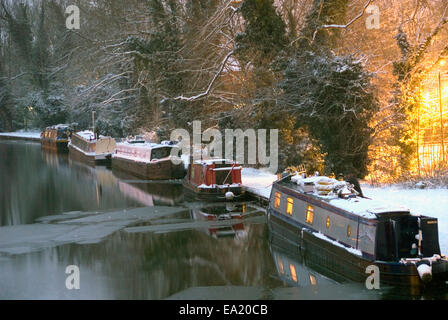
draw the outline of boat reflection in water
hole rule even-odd
[[[183,194],[183,189],[180,181],[170,181],[166,180],[162,181],[158,180],[159,181],[142,180],[128,173],[118,170],[112,169],[113,176],[119,181],[118,184],[121,193],[141,203],[146,206],[153,206],[157,205],[168,206],[176,206],[183,203],[184,199]]]
[[[245,229],[244,220],[243,220],[246,215],[257,212],[259,210],[250,204],[244,203],[228,203],[224,204],[215,204],[198,208],[191,209],[191,216],[195,221],[214,222],[218,223],[206,227],[201,230],[207,234],[214,238],[229,237],[233,237],[236,239],[242,239],[247,238],[247,232]]]
[[[269,234],[269,246],[272,259],[275,265],[278,278],[290,289],[276,289],[274,295],[276,299],[382,299],[386,300],[395,299],[447,299],[448,285],[433,286],[424,288],[417,286],[404,287],[381,284],[378,290],[368,290],[364,282],[353,280],[354,278],[366,280],[369,274],[360,273],[356,275],[349,275],[339,271],[346,268],[350,264],[349,260],[345,263],[323,258],[327,248],[307,247],[301,247],[296,243],[271,230]]]

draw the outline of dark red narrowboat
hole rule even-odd
[[[199,160],[189,163],[188,172],[183,182],[186,195],[199,200],[210,201],[226,201],[241,200],[245,195],[245,190],[242,184],[241,172],[242,168],[239,164],[233,161],[224,159],[209,159],[205,160]]]

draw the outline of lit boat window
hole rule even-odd
[[[347,227],[347,237],[350,237],[351,233],[351,227],[349,224]]]
[[[279,192],[275,192],[274,206],[275,208],[279,208],[280,207],[281,199],[281,194]]]
[[[291,276],[292,280],[297,283],[298,282],[297,277],[296,270],[294,265],[290,264],[290,268]]]
[[[278,263],[279,271],[282,275],[283,274],[285,273],[284,268],[284,266],[282,260],[278,259]]]
[[[289,198],[288,196],[287,201],[286,213],[292,216],[293,210],[293,198]]]
[[[329,229],[330,227],[330,217],[327,217],[326,224],[326,228]]]
[[[315,276],[311,274],[309,274],[310,283],[312,286],[316,286],[317,284],[317,280]]]
[[[310,205],[307,206],[306,217],[306,222],[310,224],[313,224],[314,214],[314,207]]]

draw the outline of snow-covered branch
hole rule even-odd
[[[314,41],[317,34],[321,29],[336,28],[340,28],[345,29],[347,28],[363,16],[365,12],[368,7],[374,0],[368,0],[366,4],[364,6],[362,11],[349,22],[347,24],[343,25],[332,24],[326,25],[322,25],[315,30],[312,40]]]
[[[204,97],[208,96],[212,89],[214,84],[219,76],[220,76],[226,65],[230,57],[234,54],[234,50],[232,50],[226,55],[221,63],[219,68],[218,70],[210,82],[206,90],[203,92],[194,96],[188,97],[183,96],[183,95],[173,98],[172,99],[172,100],[193,101],[197,100]],[[166,100],[168,99],[164,98],[161,102],[162,103]]]

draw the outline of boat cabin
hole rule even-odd
[[[70,135],[71,137],[72,129],[69,125],[58,124],[60,125],[57,125],[45,128],[41,134],[41,144],[44,149],[60,152],[68,152],[68,142]]]
[[[115,152],[112,156],[112,167],[132,174],[143,179],[154,180],[159,180],[182,179],[185,175],[185,169],[184,164],[180,157],[181,153],[181,149],[177,146],[173,144],[165,143],[160,144],[136,141],[119,143],[118,142]]]
[[[174,153],[178,158],[180,155],[180,148],[174,145],[163,144],[159,144],[139,141],[134,141],[130,142],[121,143],[117,144],[116,152],[114,157],[121,157],[131,159],[138,161],[148,162],[166,159],[169,159]]]
[[[110,137],[101,136],[97,137],[95,133],[91,131],[87,130],[74,133],[71,136],[69,145],[70,155],[76,159],[90,163],[109,163],[111,159],[112,154],[116,147],[116,142],[114,138]]]
[[[110,137],[101,136],[97,137],[92,131],[83,131],[72,134],[70,144],[76,147],[80,150],[85,153],[104,154],[110,154],[114,152],[116,145],[115,139]]]
[[[205,201],[230,201],[243,198],[245,194],[245,190],[242,185],[242,180],[241,176],[242,166],[233,161],[225,159],[208,159],[206,160],[198,160],[190,163],[186,178],[184,180],[183,184],[186,190],[186,194]]]
[[[55,141],[59,141],[68,142],[68,138],[70,137],[72,130],[70,126],[66,125],[60,125],[62,124],[59,125],[51,126],[44,129],[44,130],[41,134],[41,139]]]
[[[241,173],[242,167],[235,162],[222,159],[212,159],[210,160],[199,160],[190,165],[190,169],[188,173],[188,178],[192,184],[208,186],[240,184],[242,184]]]

